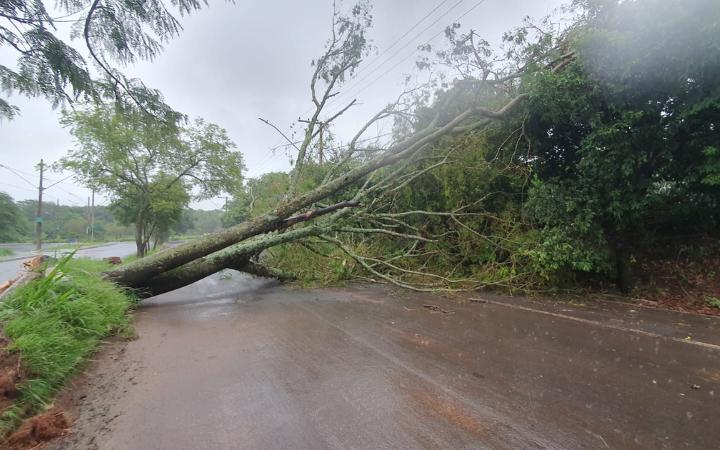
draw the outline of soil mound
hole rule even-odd
[[[9,341],[0,335],[0,413],[13,404],[14,401],[20,393],[18,387],[23,380],[24,376],[17,353],[8,351]]]
[[[31,448],[36,446],[41,443],[52,439],[62,435],[70,427],[70,422],[65,414],[60,408],[54,407],[43,413],[35,416],[24,421],[22,425],[9,437],[7,441],[9,448],[15,450]]]

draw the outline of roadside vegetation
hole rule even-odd
[[[355,278],[389,281],[405,287],[436,290],[492,288],[510,292],[564,292],[582,289],[614,291],[671,307],[716,314],[720,289],[720,149],[717,130],[720,125],[720,11],[709,1],[695,0],[678,4],[654,0],[630,2],[577,1],[573,24],[561,29],[553,18],[527,22],[505,34],[501,48],[492,48],[475,30],[455,24],[446,29],[447,44],[427,48],[417,64],[431,72],[446,71],[448,77],[429,91],[415,111],[415,121],[395,121],[418,134],[433,118],[464,110],[472,101],[497,107],[521,96],[527,100],[519,112],[499,121],[444,137],[400,170],[383,168],[375,178],[391,173],[402,182],[387,182],[386,188],[364,198],[367,209],[325,237],[312,237],[271,248],[260,257],[267,264],[295,273],[303,284],[324,284]],[[224,219],[228,225],[269,213],[289,189],[291,174],[271,173],[246,183],[245,191],[237,193]],[[305,192],[322,185],[325,175],[342,156],[325,149],[325,160],[306,162],[299,192]],[[497,70],[491,61],[503,59],[524,70],[502,87],[491,83],[479,91],[472,88]],[[538,61],[555,49],[557,56],[550,71]],[[375,230],[358,234],[347,230]]]
[[[0,402],[5,407],[0,416],[0,437],[7,437],[25,418],[41,412],[52,404],[53,396],[62,385],[83,366],[104,339],[114,336],[128,337],[132,335],[129,312],[134,300],[118,287],[101,279],[101,272],[109,267],[106,263],[87,259],[75,259],[70,255],[60,261],[43,277],[17,289],[0,306],[0,319],[5,347],[2,351],[1,363],[3,397]]]
[[[293,169],[245,181],[243,160],[223,128],[172,109],[159,92],[126,76],[118,68],[139,60],[152,60],[161,50],[161,44],[180,33],[179,23],[162,2],[119,2],[82,12],[83,43],[103,76],[94,79],[78,51],[48,31],[54,22],[40,2],[12,4],[7,20],[24,30],[39,32],[38,45],[53,44],[54,53],[16,51],[21,71],[0,74],[11,93],[45,97],[62,105],[68,97],[78,99],[72,111],[65,110],[62,121],[75,137],[75,146],[54,167],[71,171],[76,180],[111,197],[111,212],[123,226],[132,226],[139,259],[106,272],[107,279],[147,296],[174,290],[228,268],[254,273],[293,272],[305,284],[328,284],[351,278],[369,279],[421,291],[499,289],[508,292],[542,292],[587,289],[618,292],[681,308],[691,304],[712,312],[719,298],[717,250],[720,237],[720,11],[715,0],[666,1],[568,0],[567,6],[543,19],[528,18],[495,40],[465,24],[453,23],[444,30],[445,42],[421,44],[417,67],[423,72],[397,98],[365,122],[353,123],[356,134],[343,143],[335,126],[357,102],[349,85],[374,50],[369,34],[373,21],[371,2],[360,0],[354,5],[334,5],[328,38],[321,54],[311,62],[308,96],[313,105],[288,132],[268,119],[260,119],[284,138]],[[233,196],[222,216],[223,231],[200,237],[167,251],[147,255],[149,249],[167,238],[190,200],[214,197],[222,192]],[[19,111],[7,102],[0,102],[0,113],[12,119]],[[180,1],[179,10],[188,14],[205,4]],[[49,90],[41,72],[61,80]],[[127,27],[113,18],[127,17]]]

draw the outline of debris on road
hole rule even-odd
[[[435,312],[439,312],[445,314],[454,314],[454,311],[448,310],[446,310],[436,305],[428,304],[424,304],[423,307],[430,310]]]

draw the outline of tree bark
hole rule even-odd
[[[258,273],[261,267],[249,261],[251,257],[268,248],[299,239],[319,234],[327,230],[326,226],[316,224],[281,233],[276,233],[251,239],[228,247],[196,260],[148,279],[142,288],[135,288],[139,296],[145,298],[174,290],[200,280],[221,270],[230,268],[251,273]],[[263,271],[261,276],[271,275],[272,271]],[[289,277],[286,273],[285,278]]]
[[[135,232],[136,254],[137,258],[143,258],[145,255],[145,248],[143,226],[142,221],[138,220],[135,225]]]

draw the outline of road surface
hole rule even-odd
[[[34,252],[34,244],[0,244],[1,248],[9,248],[13,250],[14,255],[0,259],[0,283],[16,277],[22,270],[22,263],[27,259],[37,255]],[[99,244],[95,246],[80,249],[76,254],[83,257],[100,258],[112,256],[117,256],[124,257],[135,253],[135,246],[134,242],[117,242],[115,243]],[[56,257],[72,250],[65,244],[49,244],[44,246],[43,250],[43,254]],[[62,249],[53,249],[61,245]]]
[[[392,292],[380,286],[356,285],[344,289],[294,290],[237,274],[225,281],[217,275],[185,288],[144,302],[136,311],[136,341],[110,344],[60,401],[79,417],[72,433],[49,448],[150,449],[255,449],[436,448],[701,449],[718,448],[720,437],[720,320],[610,302],[574,306],[484,295],[453,298]]]
[[[22,262],[26,259],[35,256],[34,250],[35,248],[35,244],[29,243],[0,243],[0,248],[10,249],[13,253],[11,256],[6,256],[0,257],[0,283],[16,277],[22,270]],[[51,254],[51,248],[56,245],[62,245],[60,244],[49,244],[45,249],[47,254]]]

